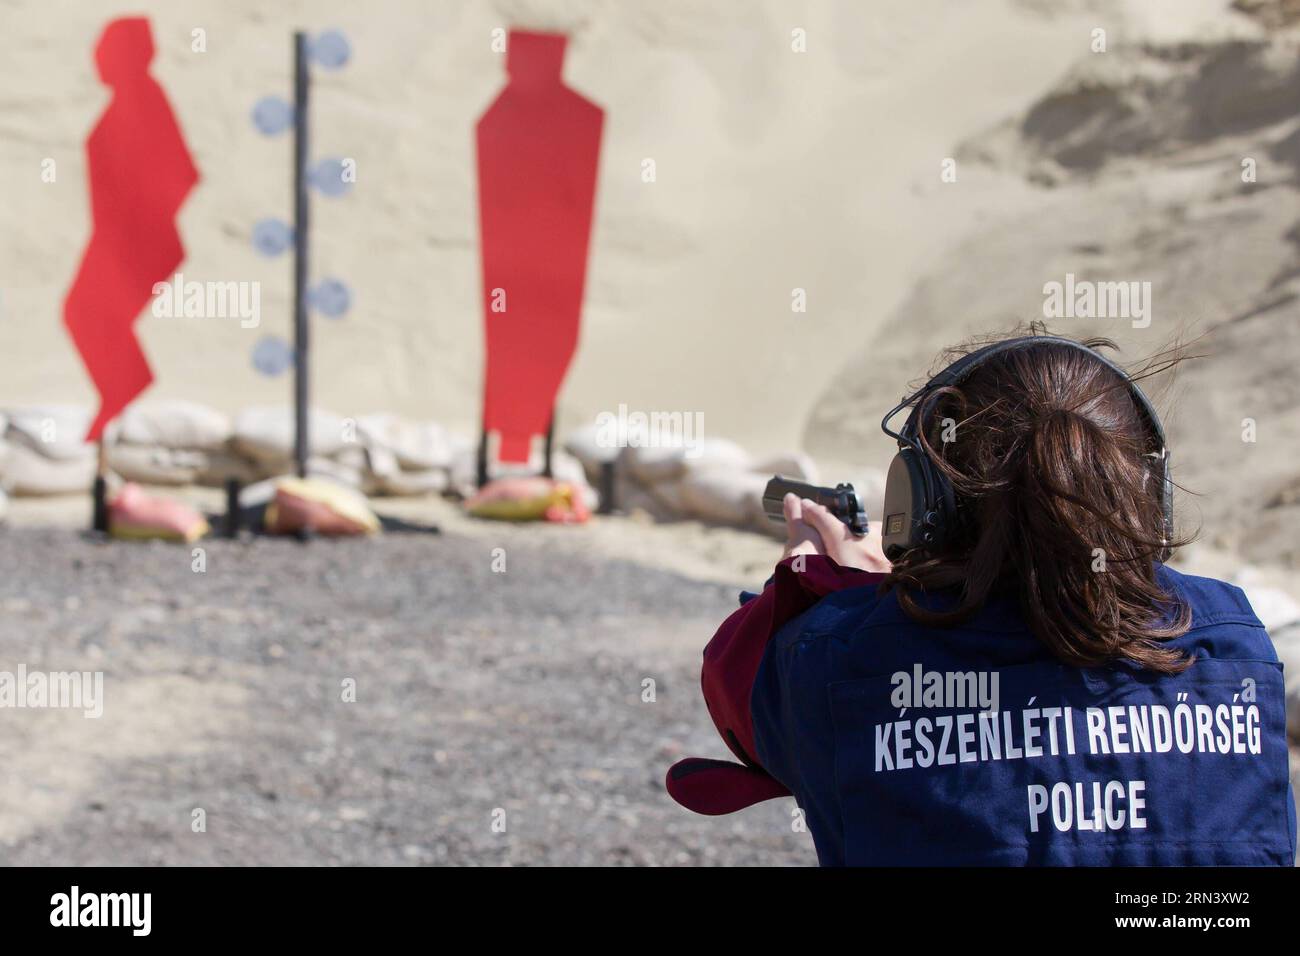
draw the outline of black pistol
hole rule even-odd
[[[807,498],[825,507],[857,536],[863,536],[868,533],[869,521],[862,499],[851,483],[840,483],[833,488],[819,486],[777,475],[768,482],[763,495],[763,506],[768,519],[784,523],[783,500],[786,493],[792,493],[801,499]]]

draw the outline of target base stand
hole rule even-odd
[[[486,426],[481,428],[477,454],[477,472],[476,483],[478,488],[482,488],[489,481],[488,452],[488,443],[489,435]],[[553,479],[554,412],[550,420],[545,438],[543,465],[540,476]]]
[[[238,538],[241,526],[240,499],[241,484],[237,478],[229,477],[225,482],[226,508],[223,532],[226,538],[231,539]]]
[[[109,530],[109,524],[107,500],[107,481],[103,474],[97,474],[94,479],[92,489],[92,531],[107,534]]]
[[[109,530],[109,516],[107,500],[107,475],[108,471],[106,447],[102,436],[97,443],[96,454],[96,471],[92,486],[92,531],[107,534]]]

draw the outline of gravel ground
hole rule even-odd
[[[619,559],[585,553],[580,528],[570,538],[505,527],[486,536],[390,534],[376,540],[206,542],[206,571],[195,572],[188,548],[158,544],[107,543],[67,529],[15,527],[0,532],[0,606],[4,620],[2,670],[103,670],[105,714],[96,721],[69,710],[1,710],[0,756],[9,772],[0,783],[0,849],[9,864],[811,864],[816,862],[808,834],[792,832],[790,799],[761,805],[728,818],[700,818],[674,805],[661,788],[664,770],[681,753],[724,757],[697,689],[701,645],[735,604],[736,587],[688,579]],[[492,572],[493,547],[505,548],[506,572]],[[655,702],[640,699],[646,678],[655,680]],[[355,702],[343,700],[347,679],[355,680]],[[200,809],[207,829],[193,830]]]
[[[791,827],[792,800],[773,801],[725,818],[700,818],[676,806],[661,789],[664,769],[682,754],[725,757],[698,692],[700,648],[773,549],[770,542],[607,521],[582,529],[465,523],[447,512],[448,534],[388,534],[372,541],[206,541],[203,572],[183,546],[103,542],[65,526],[0,528],[0,670],[104,672],[104,714],[95,720],[70,710],[0,708],[0,862],[23,865],[221,864],[812,865],[811,839]],[[693,570],[689,578],[662,569],[666,559]],[[504,549],[505,573],[492,571],[495,548]],[[1300,753],[1292,752],[1293,785],[1300,789]],[[645,680],[654,680],[655,701],[641,700]],[[692,556],[713,562],[703,581]],[[355,701],[344,700],[345,681],[355,682]]]

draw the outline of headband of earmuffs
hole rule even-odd
[[[1094,349],[1073,340],[1056,336],[1030,336],[999,341],[967,354],[936,374],[927,384],[894,407],[882,420],[882,430],[898,441],[899,449],[888,470],[882,526],[882,546],[891,561],[912,548],[940,548],[955,520],[955,496],[950,483],[934,465],[919,438],[929,398],[939,389],[960,386],[976,369],[994,357],[1008,352],[1043,345],[1059,345],[1086,354],[1116,373],[1128,386],[1133,402],[1146,421],[1159,448],[1158,476],[1165,546],[1160,560],[1168,559],[1173,528],[1170,458],[1163,427],[1156,410],[1138,384],[1119,366]],[[910,406],[911,411],[901,431],[893,432],[887,424],[899,411]]]

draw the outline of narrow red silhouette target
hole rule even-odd
[[[556,396],[577,345],[604,111],[565,85],[561,78],[566,39],[563,35],[512,31],[507,41],[508,84],[477,124],[477,153],[486,356],[483,428],[499,435],[498,458],[508,462],[527,462],[532,437],[549,431]]]
[[[92,235],[64,304],[64,322],[100,395],[100,407],[85,440],[99,439],[106,424],[152,381],[153,376],[133,331],[134,322],[153,296],[154,283],[169,280],[185,254],[174,220],[180,207],[199,177],[164,91],[147,71],[155,51],[148,19],[133,17],[113,20],[105,28],[94,53],[99,75],[112,92],[112,99],[86,142],[93,228]]]

